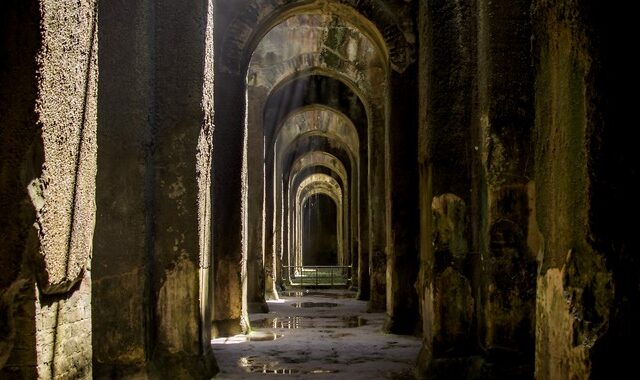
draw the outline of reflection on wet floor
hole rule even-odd
[[[366,319],[359,316],[287,316],[283,317],[264,318],[251,321],[252,327],[257,328],[292,329],[317,328],[353,328],[362,326],[367,323]]]
[[[252,342],[269,341],[273,341],[278,339],[282,337],[282,334],[278,334],[269,332],[256,331],[252,331],[247,337],[247,340]]]
[[[288,291],[284,291],[280,292],[280,295],[286,297],[298,297],[311,296],[331,298],[338,299],[352,299],[356,297],[356,292],[327,292],[304,290],[290,290]]]
[[[381,334],[384,313],[366,313],[366,303],[355,299],[355,292],[344,289],[297,289],[280,293],[283,297],[269,304],[270,312],[250,315],[251,332],[246,335],[213,339],[212,346],[221,369],[220,379],[244,380],[275,376],[286,376],[291,379],[326,379],[357,380],[390,379],[413,379],[411,369],[420,347],[420,339]]]
[[[288,375],[295,374],[321,374],[334,373],[338,372],[337,370],[316,368],[312,369],[308,369],[292,368],[281,365],[279,361],[275,358],[252,356],[239,358],[239,366],[246,369],[249,373],[278,374]]]
[[[322,307],[337,307],[338,305],[337,303],[321,302],[295,302],[297,303],[292,303],[291,306],[297,308],[303,308]]]

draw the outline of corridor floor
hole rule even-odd
[[[285,292],[279,302],[269,302],[270,313],[250,315],[253,332],[248,336],[241,335],[229,338],[219,338],[212,341],[214,353],[221,371],[215,379],[246,379],[284,377],[288,379],[413,379],[412,369],[420,347],[420,338],[382,333],[384,313],[366,313],[366,302],[354,300],[355,293],[342,290],[306,290]]]

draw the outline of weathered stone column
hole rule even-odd
[[[640,304],[640,267],[637,222],[629,222],[639,215],[637,141],[630,122],[637,119],[636,97],[628,95],[636,91],[637,59],[630,56],[626,41],[636,27],[637,14],[608,4],[582,0],[565,3],[533,2],[534,56],[536,74],[535,89],[535,154],[536,216],[542,238],[537,285],[535,369],[536,379],[575,378],[623,378],[636,370],[637,357],[635,347],[640,337],[639,316]]]
[[[369,122],[368,143],[368,179],[369,201],[368,205],[369,217],[369,262],[370,284],[370,297],[368,305],[368,311],[381,311],[386,310],[386,268],[387,254],[389,247],[389,229],[388,223],[389,203],[387,186],[389,185],[387,176],[388,172],[387,149],[387,123],[382,106],[373,107],[371,118]]]
[[[474,59],[476,46],[475,4],[463,1],[419,2],[418,17],[419,21],[418,34],[420,50],[418,63],[419,103],[418,157],[419,164],[420,244],[420,271],[417,283],[422,321],[423,347],[418,359],[418,373],[421,378],[469,378],[476,363],[474,357],[477,338],[475,323],[477,288],[474,269],[480,266],[478,256],[473,254],[474,249],[471,231],[476,215],[471,214],[472,194],[472,134],[476,67]],[[455,243],[443,238],[443,232],[455,238]],[[437,215],[445,221],[441,226],[434,222]]]
[[[202,218],[200,205],[209,201],[208,178],[210,167],[210,136],[212,131],[213,83],[213,67],[211,59],[213,39],[213,4],[206,0],[193,0],[181,2],[167,0],[155,3],[155,38],[157,59],[155,74],[155,117],[153,163],[154,167],[155,205],[153,250],[154,270],[152,284],[154,305],[153,314],[155,325],[154,365],[163,376],[178,378],[192,377],[205,378],[215,373],[216,368],[209,342],[209,326],[202,316],[209,313],[201,309],[200,290],[207,277],[201,278],[201,265],[205,264],[210,251],[207,240],[201,237]]]
[[[0,312],[0,378],[92,378],[91,256],[95,222],[95,204],[98,55],[97,5],[95,1],[78,2],[42,0],[38,1],[5,1],[0,7],[0,146]]]
[[[274,160],[273,145],[265,147],[272,152],[265,152],[266,156],[265,169],[265,221],[264,237],[265,265],[265,298],[269,300],[275,300],[279,299],[276,287],[276,259],[274,249],[275,222],[274,217],[274,205],[275,201],[274,190]]]
[[[249,86],[247,96],[247,114],[246,162],[246,201],[246,215],[244,216],[246,225],[247,253],[247,292],[248,312],[268,312],[268,307],[265,301],[265,275],[263,237],[264,215],[264,184],[265,174],[263,116],[266,99],[266,89],[262,87],[255,87]]]
[[[416,64],[409,66],[402,74],[392,70],[390,74],[390,120],[389,142],[391,214],[391,248],[387,255],[386,281],[387,285],[387,300],[385,330],[393,333],[412,334],[418,329],[419,313],[417,296],[415,286],[418,270],[417,236],[418,232],[418,208],[417,138],[417,88],[415,84]]]
[[[215,81],[216,94],[221,94],[216,100],[215,126],[213,146],[213,234],[214,280],[214,335],[219,336],[235,335],[248,329],[248,321],[246,301],[246,254],[243,250],[242,208],[243,190],[242,180],[243,172],[243,149],[245,129],[245,94],[246,88],[245,77],[238,73],[225,71],[223,67],[217,67]]]
[[[530,48],[531,28],[528,20],[531,0],[509,1],[497,1],[479,0],[478,5],[478,106],[479,128],[476,159],[480,160],[483,174],[476,179],[478,206],[476,212],[480,212],[479,244],[484,264],[481,269],[482,297],[479,305],[479,329],[483,347],[491,354],[489,360],[494,361],[496,376],[518,373],[520,377],[530,377],[533,371],[534,327],[536,257],[538,246],[538,233],[534,218],[530,213],[534,203],[532,130],[534,121],[533,102],[533,72]]]
[[[361,137],[361,156],[360,157],[361,167],[358,178],[351,178],[351,181],[359,181],[358,203],[359,221],[358,252],[358,266],[352,275],[357,276],[358,292],[356,298],[359,300],[369,300],[370,294],[370,269],[369,246],[369,212],[368,208],[369,204],[368,199],[369,195],[367,169],[363,165],[368,165],[368,154],[363,154],[362,151],[367,152],[367,145]]]
[[[99,152],[96,191],[97,216],[93,250],[92,315],[94,376],[101,379],[112,373],[125,374],[148,373],[147,363],[153,349],[151,344],[153,315],[150,303],[151,291],[153,244],[154,194],[152,150],[155,99],[154,88],[155,56],[153,2],[143,0],[125,3],[99,2],[99,33],[101,37],[99,52],[101,62],[98,95]],[[113,326],[120,326],[120,334],[113,334]]]

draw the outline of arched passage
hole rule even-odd
[[[303,267],[312,266],[334,266],[338,264],[338,260],[337,253],[338,249],[337,238],[338,240],[337,206],[335,202],[331,197],[319,193],[307,198],[301,206],[301,233],[302,237],[301,242],[302,260],[301,264]]]
[[[232,220],[239,210],[249,210],[246,195],[255,187],[249,186],[247,191],[241,190],[250,180],[252,167],[247,156],[240,155],[236,152],[254,152],[250,144],[253,123],[249,123],[245,139],[242,125],[253,113],[230,113],[244,100],[246,112],[252,103],[247,94],[247,80],[260,83],[260,74],[248,76],[246,72],[255,53],[265,41],[269,41],[268,35],[289,22],[298,22],[312,30],[315,24],[323,24],[330,32],[299,43],[274,45],[271,66],[290,67],[302,63],[301,68],[308,67],[310,72],[323,72],[332,77],[345,73],[359,74],[352,83],[365,83],[370,90],[364,91],[372,101],[367,101],[367,148],[367,167],[368,211],[367,225],[377,229],[368,228],[369,263],[373,269],[369,289],[375,289],[370,304],[372,310],[380,310],[388,306],[385,300],[387,292],[387,275],[396,273],[387,269],[397,265],[415,267],[407,260],[394,261],[394,244],[390,244],[392,237],[403,244],[399,252],[407,256],[403,250],[411,247],[411,243],[392,234],[389,215],[404,218],[404,208],[398,208],[398,212],[391,214],[390,150],[388,142],[389,124],[393,117],[390,106],[385,100],[389,90],[392,66],[400,73],[413,59],[398,59],[410,50],[411,43],[393,45],[391,50],[385,41],[411,41],[406,24],[399,25],[379,15],[390,14],[372,4],[335,4],[330,2],[306,4],[298,3],[279,9],[263,24],[251,26],[249,34],[243,31],[233,36],[226,34],[222,37],[223,44],[238,44],[241,59],[216,61],[216,86],[227,95],[220,106],[221,112],[216,112],[216,125],[225,127],[215,129],[220,138],[214,137],[214,153],[216,144],[221,144],[221,160],[214,159],[214,177],[213,198],[220,206],[220,220]],[[248,232],[247,218],[242,218],[243,228],[234,228],[219,224],[214,214],[213,240],[225,239],[217,249],[224,251],[219,267],[222,274],[231,272],[223,268],[240,258],[240,262],[247,262],[247,237],[261,235]],[[266,261],[270,261],[270,253],[277,257],[282,246],[281,231],[271,228],[275,233],[272,245],[267,216],[262,228],[266,249],[262,249]],[[266,209],[263,215],[270,215],[269,201],[282,195],[277,193],[270,194],[268,189],[264,196]],[[247,168],[249,175],[230,181],[228,177],[243,167]],[[242,10],[224,1],[222,7],[232,14],[242,14]],[[225,192],[215,184],[222,181],[239,191]],[[268,154],[265,150],[265,172],[270,170]],[[275,202],[271,207],[277,214],[279,205]],[[220,21],[225,26],[234,16]],[[295,70],[280,80],[294,76]],[[391,33],[398,26],[402,33]],[[256,5],[246,9],[258,9],[262,6]],[[286,60],[293,65],[279,65]],[[403,284],[393,280],[388,285]],[[395,26],[378,29],[390,23]],[[233,282],[243,289],[242,282]],[[316,42],[318,49],[309,48]],[[334,34],[339,28],[344,34]],[[266,280],[267,290],[272,281]],[[259,144],[269,150],[270,145]],[[390,317],[393,313],[394,305],[389,311]],[[355,9],[360,9],[364,12],[360,15]],[[309,59],[311,65],[307,65],[305,59]],[[216,163],[224,166],[216,169]],[[241,26],[240,22],[230,27]]]

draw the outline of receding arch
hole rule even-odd
[[[337,256],[338,248],[338,211],[336,201],[331,197],[320,193],[308,197],[302,201],[300,208],[301,212],[300,219],[301,217],[301,240],[302,262],[300,263],[303,267],[320,265],[329,266],[339,265],[339,261]]]
[[[264,106],[264,131],[267,144],[271,143],[277,134],[277,130],[291,114],[307,107],[318,106],[333,110],[347,117],[355,126],[362,142],[366,141],[368,130],[367,123],[369,113],[368,109],[373,100],[361,95],[359,89],[355,89],[349,85],[346,78],[322,75],[312,72],[308,72],[293,77],[282,83],[271,92]],[[366,144],[362,144],[362,148],[366,150]]]
[[[359,144],[357,132],[350,120],[337,111],[324,107],[313,106],[300,109],[291,114],[280,129],[273,147],[274,162],[273,169],[274,202],[273,206],[274,222],[273,252],[278,256],[283,253],[285,216],[284,210],[286,206],[285,197],[283,193],[283,167],[282,156],[293,141],[302,137],[323,136],[332,138],[348,147],[349,153],[356,167],[358,166],[358,148]]]
[[[341,265],[347,265],[351,263],[352,256],[350,240],[353,235],[352,230],[357,232],[357,219],[352,219],[354,205],[353,200],[356,195],[356,191],[349,189],[351,184],[347,178],[329,167],[319,165],[315,166],[309,166],[299,171],[290,173],[288,186],[283,191],[286,195],[285,207],[283,213],[286,217],[286,222],[282,229],[286,239],[283,249],[287,254],[292,251],[292,238],[293,228],[295,225],[292,213],[296,208],[294,195],[295,193],[294,189],[298,189],[305,179],[315,175],[320,175],[329,176],[335,180],[343,191],[342,200],[342,235],[343,243],[342,248]]]
[[[306,135],[335,136],[337,139],[344,142],[350,149],[352,154],[357,155],[358,149],[360,144],[357,131],[351,120],[339,111],[325,106],[315,105],[301,108],[290,113],[289,116],[277,132],[274,147],[276,153],[281,149],[287,147],[297,136]]]
[[[335,200],[338,211],[338,260],[341,261],[344,256],[344,235],[343,237],[344,215],[342,212],[342,208],[344,200],[344,195],[339,183],[333,178],[325,174],[318,173],[310,175],[303,180],[297,188],[292,210],[294,210],[293,218],[294,220],[293,247],[295,247],[295,255],[294,262],[301,263],[301,253],[300,246],[301,238],[300,234],[301,226],[300,222],[301,214],[301,206],[307,198],[322,191]],[[287,261],[291,262],[290,253]]]
[[[239,3],[230,11],[235,13],[229,20],[230,25],[227,29],[220,46],[221,51],[233,52],[223,58],[223,64],[226,70],[233,71],[241,71],[247,66],[253,51],[262,38],[275,26],[293,15],[304,13],[331,13],[353,22],[360,30],[371,38],[376,47],[393,69],[401,72],[414,61],[412,27],[410,23],[400,23],[398,15],[392,11],[390,7],[379,0],[360,1],[356,0],[344,0],[340,2],[297,0],[292,1],[280,0],[251,0],[245,3]],[[410,4],[398,4],[401,13],[411,12]]]

